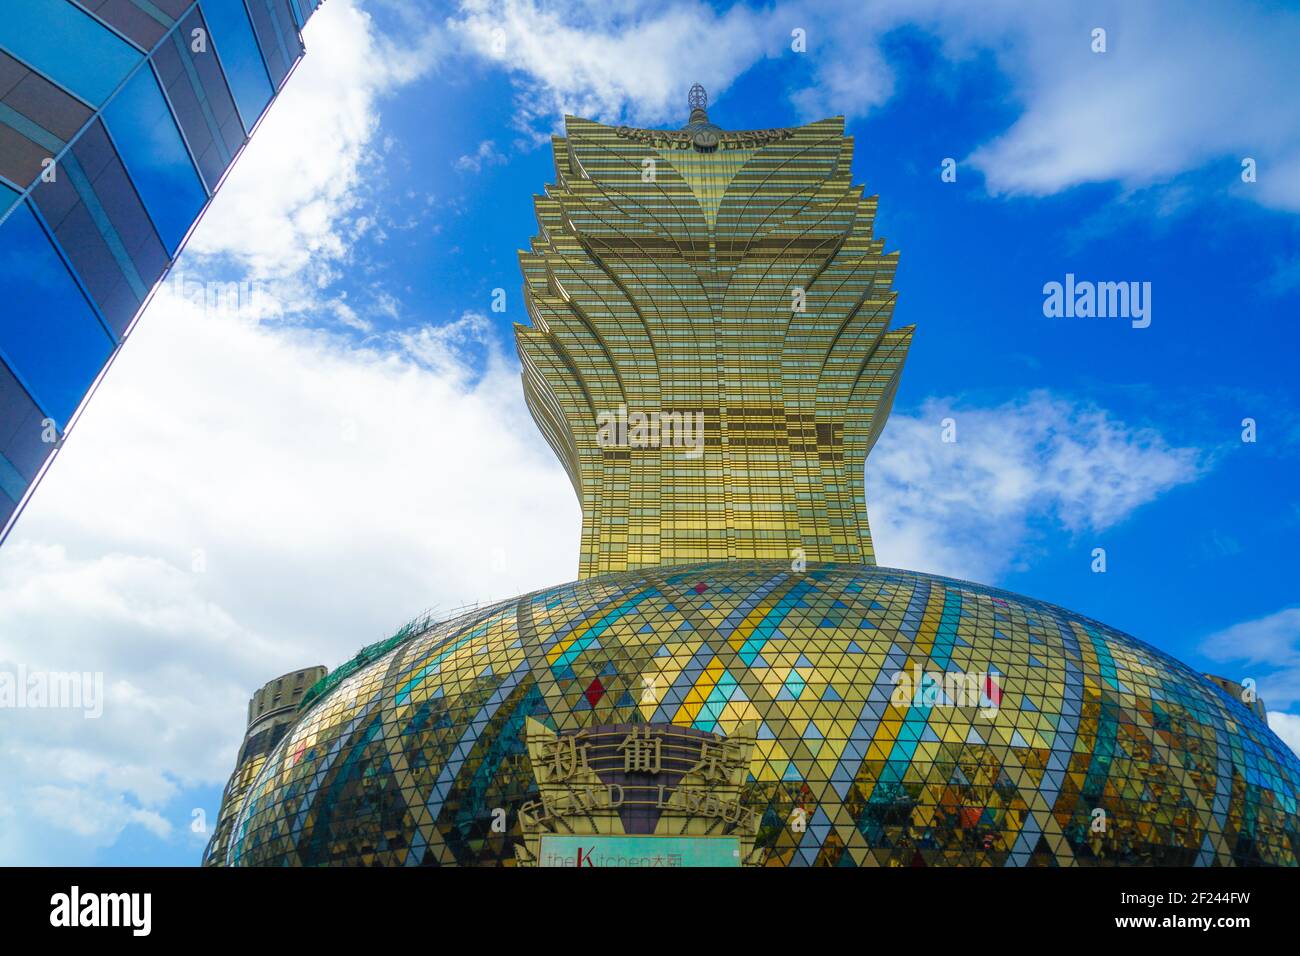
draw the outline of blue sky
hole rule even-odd
[[[0,754],[0,862],[195,863],[206,835],[190,832],[196,809],[214,818],[250,691],[278,673],[311,663],[337,664],[425,608],[512,595],[575,576],[579,512],[567,482],[523,410],[509,323],[522,320],[516,254],[535,232],[531,198],[553,175],[548,142],[565,112],[644,126],[681,126],[692,81],[710,89],[710,117],[725,129],[784,126],[842,113],[856,142],[854,177],[881,198],[876,232],[901,253],[895,324],[918,327],[890,425],[867,465],[867,499],[880,563],[961,576],[1058,603],[1131,633],[1205,670],[1258,681],[1279,735],[1300,747],[1300,605],[1293,552],[1300,533],[1300,397],[1295,377],[1300,276],[1300,122],[1289,55],[1300,43],[1300,15],[1293,5],[1087,4],[912,2],[794,5],[468,3],[460,6],[331,0],[307,27],[307,58],[193,237],[170,285],[156,297],[0,557],[0,657],[50,669],[103,670],[109,697],[101,720],[31,712]],[[1070,273],[1082,280],[1150,282],[1152,322],[1043,316],[1043,286]],[[238,307],[203,305],[185,283],[248,282]],[[506,313],[489,310],[493,288],[507,290]],[[1243,444],[1241,420],[1256,419],[1259,440]],[[1107,29],[1107,52],[1091,52],[1093,28]],[[940,441],[942,419],[956,422],[957,443]],[[1242,158],[1256,159],[1257,181],[1242,182]],[[941,181],[943,159],[956,159],[956,182]],[[1096,547],[1106,549],[1106,573],[1090,570]]]

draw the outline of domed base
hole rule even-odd
[[[513,864],[531,834],[577,829],[555,805],[562,771],[605,781],[573,804],[606,833],[632,832],[614,804],[610,772],[585,766],[584,731],[632,724],[690,729],[695,787],[708,786],[704,754],[749,740],[736,778],[740,813],[692,829],[703,837],[743,833],[749,862],[765,865],[1295,865],[1300,836],[1300,761],[1252,712],[1191,669],[1138,640],[1058,607],[982,586],[913,572],[856,565],[812,565],[797,573],[784,563],[747,561],[622,572],[547,589],[427,627],[342,678],[309,704],[270,756],[239,807],[225,863],[243,865]],[[664,796],[700,808],[709,796],[673,796],[682,773]],[[606,759],[621,740],[605,737]]]

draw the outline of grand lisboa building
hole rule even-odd
[[[798,866],[1295,865],[1300,847],[1300,760],[1268,729],[1262,704],[1235,682],[1198,673],[1153,647],[1077,613],[991,587],[875,565],[864,495],[864,464],[892,406],[913,328],[891,330],[895,258],[872,233],[876,201],[850,180],[853,145],[838,117],[795,128],[726,132],[709,121],[703,91],[692,88],[690,122],[679,131],[612,127],[573,117],[553,143],[556,178],[535,201],[539,233],[520,256],[530,323],[515,327],[527,404],[572,481],[583,515],[579,579],[437,621],[421,618],[327,674],[323,668],[290,673],[260,689],[204,862],[213,865]]]

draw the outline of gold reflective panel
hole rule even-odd
[[[683,131],[631,131],[568,116],[565,137],[553,141],[557,180],[535,202],[540,234],[520,257],[531,326],[515,326],[528,407],[571,478],[584,514],[579,575],[720,559],[803,559],[873,564],[863,487],[865,459],[888,416],[913,328],[889,331],[896,257],[872,231],[876,202],[850,179],[853,145],[839,117],[788,130],[730,133],[708,125],[706,116]],[[708,152],[694,147],[696,128],[710,130]]]
[[[357,668],[339,668],[266,758],[233,815],[229,848],[214,862],[249,865],[531,865],[542,862],[543,836],[735,838],[740,861],[764,865],[1295,865],[1300,829],[1295,800],[1300,763],[1253,710],[1161,651],[1076,613],[1007,592],[929,575],[858,565],[811,565],[801,574],[784,563],[738,561],[612,574],[539,591],[410,632]],[[698,846],[559,842],[552,856],[576,864],[577,852],[671,864]]]

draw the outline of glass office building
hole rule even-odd
[[[851,181],[852,144],[839,117],[793,129],[726,132],[709,122],[699,90],[683,130],[620,129],[572,117],[553,145],[557,178],[536,201],[540,233],[521,258],[532,325],[516,327],[527,402],[578,492],[584,516],[580,579],[438,621],[423,619],[368,647],[307,690],[276,741],[247,738],[204,860],[208,865],[803,866],[984,866],[1296,865],[1300,836],[1300,760],[1268,729],[1263,706],[1232,681],[1208,678],[1138,639],[1055,605],[967,582],[875,566],[862,497],[864,459],[888,415],[912,330],[889,330],[895,258],[871,232],[876,203]]]
[[[0,6],[0,541],[9,529],[103,373],[265,112],[305,52],[300,31],[322,0],[22,0]]]

